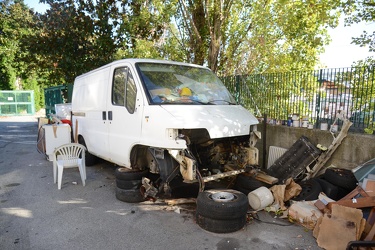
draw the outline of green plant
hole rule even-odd
[[[364,132],[367,134],[373,134],[375,130],[374,126],[374,122],[370,122],[368,127],[364,129]]]

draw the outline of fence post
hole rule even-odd
[[[262,169],[264,170],[268,169],[266,168],[267,154],[267,147],[266,143],[267,139],[267,120],[268,118],[267,113],[264,113],[263,116],[263,129],[262,133],[263,145],[263,156]]]
[[[240,103],[240,95],[241,97],[240,92],[240,77],[241,76],[237,75],[235,77],[235,83],[237,84],[235,84],[236,102],[239,103]]]
[[[320,116],[321,106],[320,108],[321,102],[321,90],[323,79],[322,80],[323,75],[323,71],[321,68],[319,71],[319,79],[318,77],[319,87],[317,96],[316,105],[316,109],[315,107],[316,115],[316,128],[319,128],[320,120]]]

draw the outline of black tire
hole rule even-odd
[[[246,195],[236,190],[226,189],[213,189],[198,193],[197,202],[196,213],[202,216],[213,219],[222,220],[235,219],[243,217],[247,213],[249,206],[248,200]]]
[[[120,180],[125,180],[129,181],[136,180],[142,180],[142,177],[144,177],[148,174],[148,170],[141,170],[143,171],[138,170],[134,170],[123,167],[117,167],[115,171],[115,177]]]
[[[195,198],[198,196],[199,192],[199,184],[197,183],[186,183],[179,179],[176,178],[170,182],[171,194],[173,198]]]
[[[302,200],[309,201],[318,199],[319,194],[322,192],[322,188],[317,180],[313,179],[309,179],[309,180],[298,183],[302,188],[302,190],[299,195],[293,198],[293,200],[300,201],[304,201]]]
[[[351,191],[355,189],[357,185],[357,180],[351,170],[338,168],[329,168],[325,170],[324,176],[325,180],[337,186],[345,189]]]
[[[247,196],[251,191],[254,191],[252,190],[243,188],[239,186],[235,185],[234,188],[236,190],[241,192]]]
[[[229,220],[223,220],[208,218],[197,213],[196,216],[196,221],[197,223],[201,228],[210,232],[219,233],[229,233],[237,231],[243,228],[246,224],[246,214],[241,217]]]
[[[116,198],[121,201],[131,203],[137,203],[141,202],[145,200],[141,193],[139,189],[128,189],[130,190],[122,189],[116,187]]]
[[[339,188],[331,183],[322,178],[316,178],[316,179],[319,183],[322,189],[322,193],[323,192],[330,198],[334,200],[338,200],[339,198],[338,199]]]
[[[142,183],[141,180],[125,180],[117,179],[116,177],[116,186],[121,189],[139,189]]]
[[[260,187],[264,186],[268,188],[270,187],[270,185],[261,181],[258,180],[251,176],[250,176],[243,174],[239,174],[241,175],[237,175],[235,185],[236,186],[246,190],[252,191],[259,188]]]
[[[80,144],[86,147],[85,158],[85,165],[88,166],[92,166],[98,163],[99,159],[99,158],[94,155],[93,155],[90,153],[89,152],[86,145],[85,140],[84,141],[83,137],[79,137],[78,142]]]
[[[350,193],[352,190],[350,190],[350,191],[341,187],[337,187],[338,189],[337,199],[335,200],[339,200],[341,199]]]

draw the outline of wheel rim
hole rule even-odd
[[[212,200],[216,201],[217,202],[228,202],[234,200],[235,198],[234,194],[227,192],[217,192],[219,193],[215,193],[210,196]]]

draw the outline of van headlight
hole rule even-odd
[[[178,139],[178,129],[167,129],[167,138],[171,140],[175,140]]]
[[[250,133],[254,131],[257,131],[257,125],[251,125],[250,128],[250,132],[249,130]]]

